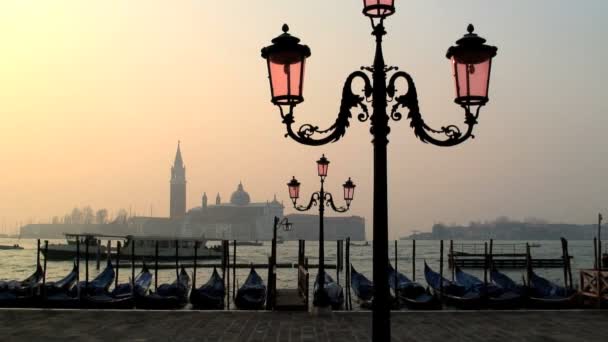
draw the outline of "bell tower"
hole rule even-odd
[[[184,166],[180,148],[180,143],[178,140],[178,144],[173,167],[171,168],[170,191],[170,218],[179,218],[184,216],[186,212],[186,185],[185,166]]]

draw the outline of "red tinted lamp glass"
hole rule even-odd
[[[343,185],[344,189],[344,199],[349,207],[354,197],[354,191],[356,186],[352,181],[350,177]]]
[[[324,178],[327,176],[328,172],[329,161],[323,154],[322,157],[317,161],[318,167],[318,175],[323,178]]]
[[[363,13],[365,15],[372,18],[384,18],[391,15],[395,12],[394,4],[394,0],[364,0],[363,3],[364,6]]]
[[[299,198],[300,183],[293,177],[291,181],[286,185],[288,185],[289,195],[295,205],[296,200]]]

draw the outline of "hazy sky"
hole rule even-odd
[[[296,120],[325,126],[335,120],[343,82],[349,73],[373,61],[373,39],[368,20],[361,13],[361,0],[169,1],[132,0],[66,1],[2,0],[0,6],[0,227],[14,226],[17,221],[46,220],[83,204],[115,210],[124,206],[142,214],[167,215],[170,168],[177,143],[181,139],[188,180],[188,207],[199,205],[203,190],[213,199],[218,191],[226,200],[241,179],[254,200],[264,201],[276,194],[288,203],[286,183],[293,174],[302,182],[303,196],[318,188],[314,161],[324,152],[330,160],[328,189],[341,194],[341,185],[349,175],[358,184],[351,213],[366,217],[371,238],[372,148],[368,124],[355,121],[341,142],[319,148],[303,146],[285,138],[278,111],[270,102],[266,68],[259,50],[278,34],[284,21],[312,50],[305,81],[305,102],[296,109]],[[417,83],[422,115],[434,127],[463,121],[463,113],[453,102],[453,85],[445,50],[464,34],[467,23],[475,23],[476,31],[499,49],[493,68],[489,103],[482,111],[474,140],[455,148],[440,148],[417,142],[406,120],[392,124],[389,147],[390,231],[392,238],[416,229],[428,230],[435,221],[463,223],[506,215],[517,219],[532,216],[565,222],[593,222],[598,211],[608,208],[608,159],[606,155],[608,108],[604,87],[607,71],[608,1],[511,0],[413,1],[396,0],[397,13],[386,21],[385,60],[411,73]]]

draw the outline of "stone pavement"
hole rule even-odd
[[[207,312],[187,311],[123,311],[8,309],[0,309],[0,341],[131,341],[236,341],[240,342],[271,341],[320,341],[353,342],[370,340],[371,312],[336,312],[328,316],[314,317],[307,313],[222,311]],[[457,311],[417,312],[410,311],[392,313],[393,341],[604,341],[608,341],[608,311],[477,311],[473,312]]]

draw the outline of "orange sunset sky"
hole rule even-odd
[[[331,162],[327,184],[330,191],[341,194],[341,184],[350,176],[358,184],[351,214],[366,216],[367,234],[371,238],[372,151],[369,123],[354,122],[343,140],[325,147],[305,147],[285,138],[278,111],[270,102],[266,67],[259,50],[278,34],[283,23],[313,51],[306,68],[305,102],[296,109],[296,120],[326,126],[335,120],[343,82],[349,73],[372,62],[374,45],[368,20],[361,13],[361,1],[280,0],[248,1],[59,0],[55,1],[3,0],[0,5],[0,233],[15,229],[19,223],[47,221],[54,215],[62,216],[77,205],[114,210],[129,208],[141,215],[168,216],[169,177],[177,143],[181,139],[188,180],[188,208],[199,205],[202,192],[227,198],[241,180],[254,201],[272,200],[274,193],[288,204],[286,182],[294,175],[301,181],[303,197],[318,187],[314,162],[324,152]],[[434,222],[461,223],[504,215],[519,219],[533,216],[561,222],[587,223],[608,206],[608,159],[606,153],[608,106],[605,97],[607,48],[603,43],[608,27],[606,1],[404,1],[396,0],[397,13],[386,21],[385,60],[415,76],[423,118],[433,127],[463,122],[463,113],[453,102],[453,85],[445,50],[464,34],[468,23],[475,23],[477,33],[499,48],[493,68],[489,104],[482,110],[475,139],[453,149],[440,148],[418,142],[405,119],[392,125],[389,148],[389,209],[391,238],[417,230],[429,230]]]

